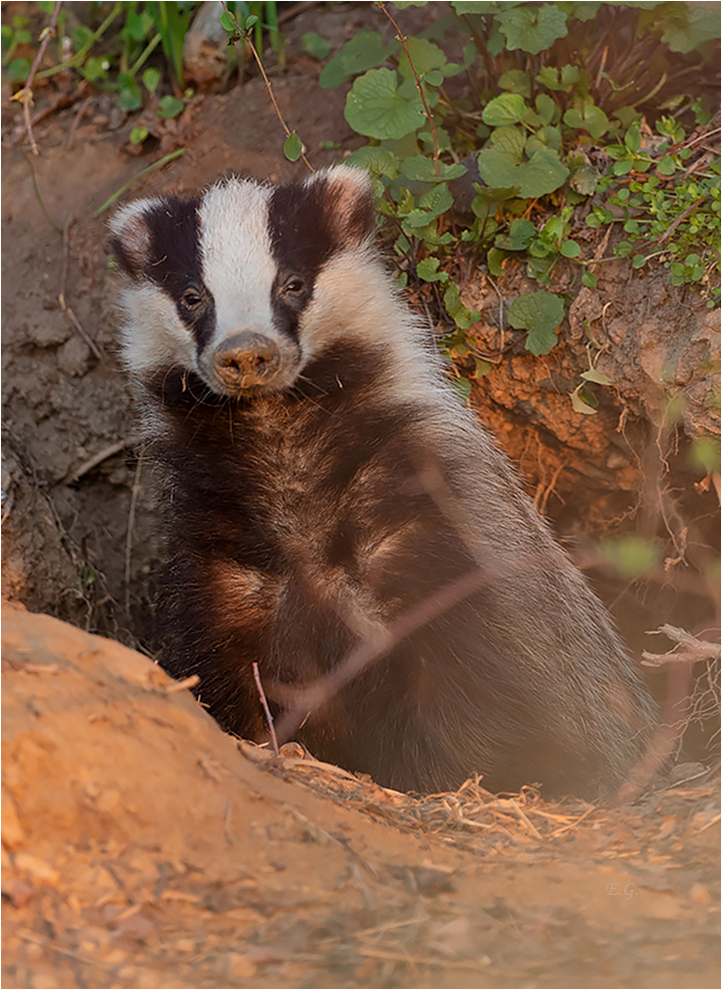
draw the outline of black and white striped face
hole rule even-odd
[[[123,356],[131,371],[144,376],[176,366],[197,374],[215,394],[248,397],[280,391],[293,385],[307,363],[337,339],[345,323],[343,313],[359,307],[357,277],[361,268],[375,269],[367,244],[374,225],[374,202],[369,180],[363,171],[343,167],[315,174],[302,185],[272,187],[236,178],[219,182],[194,199],[182,200],[176,198],[139,200],[120,210],[112,220],[110,246],[120,267],[132,280],[123,297],[126,318],[123,333]]]

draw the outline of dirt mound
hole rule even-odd
[[[681,785],[653,796],[634,814],[578,804],[549,804],[525,795],[495,799],[472,783],[455,795],[410,798],[292,754],[277,760],[244,746],[259,764],[249,761],[193,700],[149,660],[119,645],[44,616],[6,608],[3,614],[3,987],[433,986],[450,987],[550,986],[716,986],[719,816],[712,788]]]

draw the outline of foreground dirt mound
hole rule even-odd
[[[454,795],[404,796],[305,758],[274,758],[225,736],[189,695],[144,656],[50,618],[7,607],[3,614],[3,987],[439,987],[574,986],[704,987],[717,985],[719,816],[712,787],[681,785],[648,797],[634,812],[573,803],[550,805],[532,793],[494,799],[472,781]]]

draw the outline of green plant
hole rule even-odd
[[[14,57],[18,47],[29,43],[32,37],[26,26],[29,22],[29,18],[19,15],[14,15],[10,23],[2,25],[2,67],[12,81],[18,81],[26,78],[30,69],[30,59],[25,57],[19,58]]]
[[[626,164],[625,156],[611,154],[623,146],[606,149],[614,161],[610,173],[600,185],[606,192],[605,206],[597,206],[586,220],[591,227],[620,222],[627,237],[615,245],[614,252],[616,257],[630,257],[633,268],[642,268],[653,258],[659,259],[669,271],[668,282],[675,285],[707,283],[710,298],[707,305],[715,305],[720,296],[719,287],[709,286],[710,275],[719,269],[720,161],[709,155],[689,165],[695,140],[688,144],[686,130],[671,117],[662,117],[655,126],[662,139],[653,158],[647,154],[630,178],[625,178],[627,172],[617,167]],[[625,136],[625,147],[632,146],[631,154],[639,157],[639,127],[631,127]],[[653,167],[655,172],[645,176]]]
[[[264,68],[259,49],[253,39],[254,32],[258,42],[259,38],[257,31],[260,25],[259,13],[252,13],[243,14],[242,10],[256,7],[260,8],[262,4],[236,4],[237,8],[241,8],[241,12],[233,14],[226,3],[222,3],[224,9],[221,15],[221,23],[228,34],[228,44],[232,45],[239,41],[244,42],[248,47],[265,82],[269,96],[279,120],[286,134],[286,140],[284,144],[284,154],[289,161],[303,160],[309,170],[314,171],[305,155],[303,145],[297,133],[290,130],[284,120],[274,96],[273,91]],[[267,4],[266,7],[273,7],[275,17],[275,4]],[[274,25],[277,32],[277,17]]]
[[[431,24],[419,37],[406,37],[385,3],[375,4],[394,26],[396,36],[387,42],[378,31],[362,30],[336,53],[321,73],[320,86],[329,88],[354,79],[344,110],[349,125],[369,142],[347,159],[372,175],[401,269],[401,285],[411,276],[452,325],[442,344],[453,358],[474,353],[466,333],[480,315],[463,306],[457,272],[464,252],[485,256],[489,274],[500,277],[508,258],[520,259],[542,288],[515,299],[507,313],[511,327],[528,330],[524,345],[536,354],[546,353],[557,343],[556,331],[564,316],[565,298],[549,290],[558,263],[575,265],[583,286],[596,287],[593,265],[604,259],[586,258],[575,230],[583,230],[577,208],[590,209],[589,227],[621,222],[632,237],[667,240],[664,250],[642,253],[641,243],[631,262],[637,267],[661,257],[670,265],[670,282],[704,284],[719,267],[716,241],[719,212],[719,163],[707,162],[697,175],[690,171],[692,148],[677,115],[656,121],[660,141],[647,141],[643,112],[665,84],[689,71],[681,52],[702,64],[711,57],[710,38],[719,37],[719,23],[704,5],[649,3],[638,5],[608,4],[451,2],[452,11]],[[480,181],[475,182],[468,221],[455,210],[454,181],[468,175],[475,150]],[[572,402],[593,413],[593,400],[585,379],[572,394]],[[634,43],[621,52],[617,19],[621,16]],[[703,126],[704,107],[687,100],[685,112]],[[458,78],[464,74],[474,99],[459,95]]]
[[[160,115],[167,118],[177,115],[183,108],[182,98],[189,97],[183,81],[183,47],[193,11],[199,6],[196,0],[181,0],[177,2],[139,2],[132,0],[111,5],[95,3],[87,5],[64,5],[57,17],[55,38],[48,51],[55,52],[55,64],[34,73],[34,80],[47,79],[61,72],[74,71],[98,88],[116,93],[119,106],[130,113],[139,109],[150,99],[157,99]],[[19,46],[33,44],[26,17],[16,16],[2,28],[3,71],[14,82],[27,80],[31,59],[15,57]],[[233,9],[252,10],[257,38],[265,28],[274,48],[282,60],[283,41],[279,31],[276,2],[231,3]],[[141,143],[148,135],[147,129],[140,125],[131,131],[131,143]],[[46,14],[51,14],[56,4],[51,0],[37,5]],[[155,55],[156,65],[146,66],[157,49],[163,51],[164,63]]]

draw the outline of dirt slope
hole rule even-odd
[[[430,805],[292,758],[251,763],[191,698],[145,657],[48,617],[6,608],[3,615],[3,987],[585,987],[705,987],[718,985],[717,952],[719,818],[712,788],[681,786],[653,796],[632,813],[572,805],[507,804],[500,812],[489,796],[471,813],[430,816]]]

